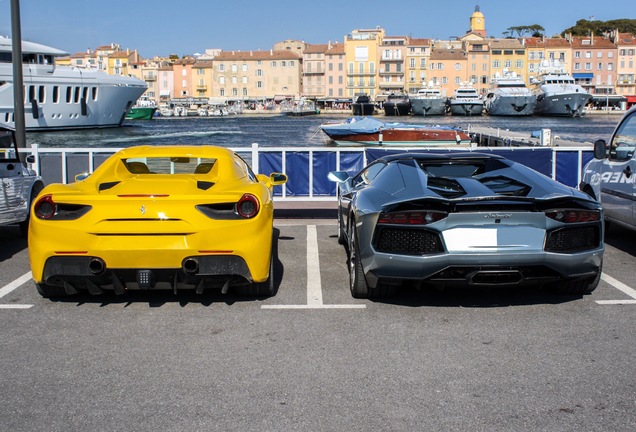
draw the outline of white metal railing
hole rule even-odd
[[[281,171],[287,175],[288,168],[288,155],[294,153],[307,153],[309,162],[307,167],[308,177],[308,194],[300,196],[289,196],[286,187],[282,187],[281,195],[277,195],[277,200],[296,201],[314,200],[319,201],[335,201],[336,196],[314,195],[314,156],[319,153],[335,153],[335,170],[341,170],[341,154],[346,153],[362,153],[362,167],[368,164],[366,148],[362,147],[263,147],[254,142],[250,147],[234,147],[230,149],[245,159],[251,166],[255,173],[260,173],[260,163],[259,153],[281,153]],[[123,148],[84,148],[42,147],[34,143],[30,148],[24,148],[25,153],[35,155],[35,160],[31,167],[37,174],[42,175],[41,156],[51,154],[59,154],[61,158],[61,177],[63,183],[67,183],[68,173],[68,155],[86,155],[88,172],[93,172],[95,168],[94,163],[95,155],[112,154]],[[495,150],[499,152],[544,148],[546,147],[476,147],[459,149],[451,147],[424,147],[418,148],[408,147],[385,147],[386,150],[434,152],[444,151],[466,151],[489,152]],[[551,178],[557,179],[558,172],[557,153],[562,152],[576,153],[577,167],[567,167],[567,170],[577,169],[577,185],[582,179],[583,152],[591,152],[590,147],[552,147],[552,156],[551,161],[552,167]]]

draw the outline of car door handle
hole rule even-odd
[[[630,178],[632,174],[632,171],[630,166],[627,166],[623,171],[623,172],[627,178]]]

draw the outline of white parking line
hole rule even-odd
[[[0,289],[0,298],[4,297],[25,283],[32,279],[32,273],[29,271],[15,280],[1,288]],[[27,309],[32,307],[34,305],[30,305],[12,304],[7,305],[0,305],[0,309]]]
[[[601,279],[615,288],[621,291],[633,299],[634,300],[601,300],[595,301],[599,304],[606,305],[629,304],[636,304],[636,290],[630,287],[610,276],[604,273],[601,275]]]
[[[316,225],[307,225],[307,305],[262,305],[261,309],[362,309],[366,308],[366,304],[344,304],[326,305],[323,303],[318,246]]]

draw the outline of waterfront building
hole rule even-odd
[[[174,92],[172,97],[182,98],[185,97],[191,97],[195,95],[192,84],[192,69],[196,60],[193,58],[184,58],[174,61],[172,65],[174,82],[173,86]]]
[[[428,78],[435,86],[439,86],[441,91],[447,95],[452,95],[456,89],[469,80],[467,54],[461,47],[457,48],[451,47],[433,48],[431,52],[428,74]]]
[[[383,36],[379,42],[380,55],[379,72],[379,91],[384,94],[397,93],[395,94],[404,93],[406,89],[405,82],[405,61],[407,49],[407,44],[408,38],[403,36]]]
[[[466,53],[467,61],[467,69],[468,81],[472,83],[481,94],[485,94],[488,90],[491,75],[490,70],[490,46],[487,39],[479,33],[470,32],[462,38],[463,48]]]
[[[252,99],[256,100],[273,99],[277,101],[298,98],[302,93],[302,57],[291,50],[268,51],[224,51],[218,54],[213,60],[214,64],[212,79],[212,91],[215,97],[234,99]]]
[[[510,73],[516,73],[516,75],[522,78],[527,86],[529,83],[526,66],[526,47],[517,39],[489,39],[490,58],[491,62],[490,71],[490,77],[493,78],[497,76],[504,76],[506,71]]]
[[[192,67],[192,72],[193,94],[199,98],[209,98],[213,96],[213,90],[212,86],[214,70],[214,60],[197,58]]]
[[[170,99],[174,97],[174,70],[171,63],[169,64],[165,64],[158,69],[158,78],[157,82],[159,91],[159,100],[156,102],[167,104]]]
[[[302,55],[303,59],[302,66],[303,75],[302,84],[302,93],[305,97],[317,99],[325,96],[326,88],[325,76],[326,72],[326,53],[329,48],[330,44],[308,44]]]
[[[416,93],[420,88],[424,87],[428,84],[427,79],[427,71],[431,50],[431,40],[423,38],[409,38],[408,41],[405,57],[406,91],[410,94]]]
[[[556,61],[563,66],[564,70],[569,73],[573,73],[572,66],[572,52],[569,40],[561,37],[545,38],[547,37],[531,37],[520,39],[526,48],[528,79],[537,78],[540,72],[542,62],[546,60],[550,63]],[[525,83],[529,85],[530,81]]]
[[[625,96],[631,95],[631,98],[627,96],[627,102],[631,104],[636,103],[636,37],[630,34],[614,32],[613,37],[614,42],[617,48],[617,75],[616,88],[617,94]]]
[[[353,99],[355,95],[362,94],[367,94],[371,99],[375,99],[378,93],[379,86],[377,82],[379,61],[379,49],[385,34],[385,30],[379,27],[375,29],[359,29],[346,36],[344,41],[345,51],[345,57],[347,78],[346,82],[347,96]]]
[[[343,99],[346,95],[346,77],[347,79],[345,64],[345,51],[344,44],[340,43],[333,43],[325,53],[325,61],[326,65],[325,70],[326,92],[326,98],[330,99]]]
[[[616,45],[606,38],[591,35],[583,37],[570,37],[573,61],[572,68],[572,75],[579,84],[590,93],[611,94],[617,77],[616,72],[617,50]]]

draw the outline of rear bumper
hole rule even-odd
[[[561,280],[571,280],[593,278],[601,271],[603,248],[589,252],[573,254],[535,253],[514,255],[496,254],[443,254],[432,256],[401,256],[377,253],[362,260],[368,284],[373,288],[380,282],[397,282],[405,280],[413,280],[425,282],[435,285],[447,285],[451,284],[477,286],[518,285],[532,285]]]
[[[84,290],[95,293],[106,290],[118,292],[125,290],[150,289],[195,289],[199,290],[216,287],[244,285],[253,282],[253,278],[245,260],[238,256],[224,255],[214,256],[189,256],[183,259],[181,267],[169,268],[108,268],[103,259],[96,256],[79,256],[52,257],[47,260],[44,266],[42,282],[47,285],[63,287],[71,292]]]

